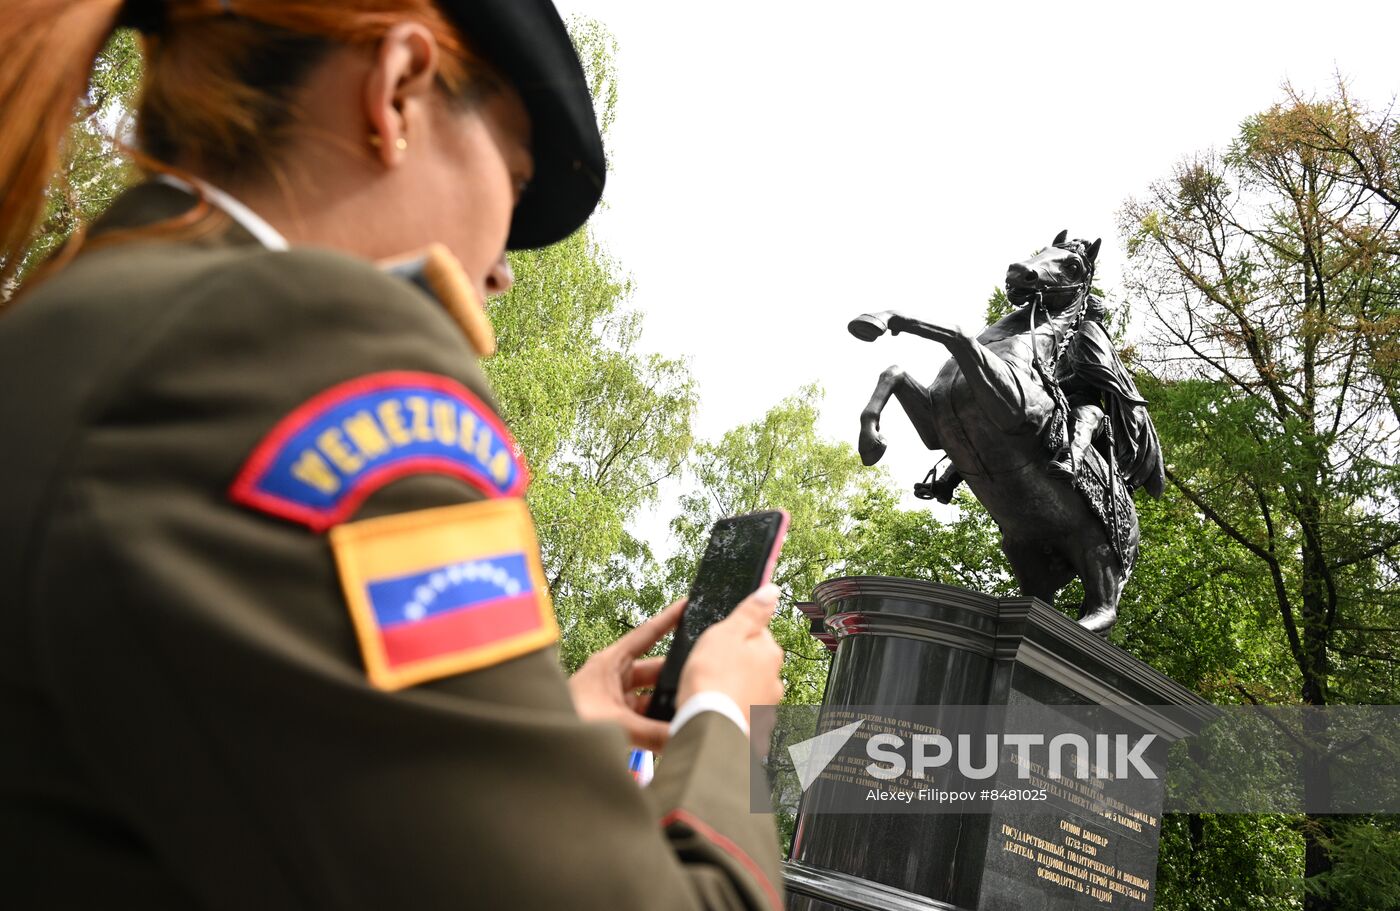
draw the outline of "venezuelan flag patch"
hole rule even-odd
[[[334,527],[329,535],[370,681],[380,689],[395,690],[430,680],[489,666],[549,645],[558,640],[558,630],[541,565],[533,522],[522,498],[491,500],[393,515]]]
[[[419,473],[439,473],[461,478],[490,497],[519,497],[527,487],[529,477],[512,436],[490,408],[459,382],[436,374],[397,371],[367,375],[325,390],[282,419],[254,450],[229,491],[232,500],[322,531],[349,518],[370,494],[397,478]]]

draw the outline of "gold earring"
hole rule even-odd
[[[371,146],[375,148],[380,148],[383,144],[383,138],[377,134],[370,134],[368,141]],[[400,136],[395,142],[395,148],[400,151],[406,151],[408,147],[408,143],[405,137]]]

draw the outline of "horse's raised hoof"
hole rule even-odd
[[[872,466],[879,462],[886,450],[887,446],[884,436],[872,427],[863,426],[858,441],[858,450],[862,461],[865,466]]]
[[[888,329],[886,318],[888,314],[883,313],[879,314],[864,314],[848,322],[848,331],[858,339],[867,342],[872,342],[884,335]]]
[[[1079,618],[1078,623],[1087,630],[1106,638],[1111,628],[1115,625],[1117,617],[1116,608],[1110,607],[1099,608]]]

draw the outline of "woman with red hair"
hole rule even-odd
[[[0,27],[0,278],[12,278],[41,216],[65,135],[99,50],[118,26],[142,32],[146,66],[137,119],[138,160],[149,174],[23,286],[0,318],[0,421],[10,432],[0,452],[0,618],[0,821],[7,908],[778,908],[778,856],[771,817],[748,812],[748,706],[779,701],[781,652],[766,628],[777,594],[762,589],[701,638],[687,663],[676,720],[665,726],[642,715],[659,660],[640,658],[677,622],[679,603],[638,627],[566,679],[557,666],[557,628],[524,495],[529,475],[476,362],[494,343],[479,302],[511,286],[506,250],[548,245],[582,226],[603,192],[604,156],[583,72],[558,15],[546,0],[8,0]],[[624,768],[627,743],[666,751],[653,784],[639,790]]]

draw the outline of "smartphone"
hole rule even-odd
[[[789,523],[789,515],[780,509],[720,519],[714,525],[683,612],[646,713],[651,718],[668,722],[674,715],[679,682],[684,664],[696,640],[711,625],[724,619],[753,591],[770,581]]]

